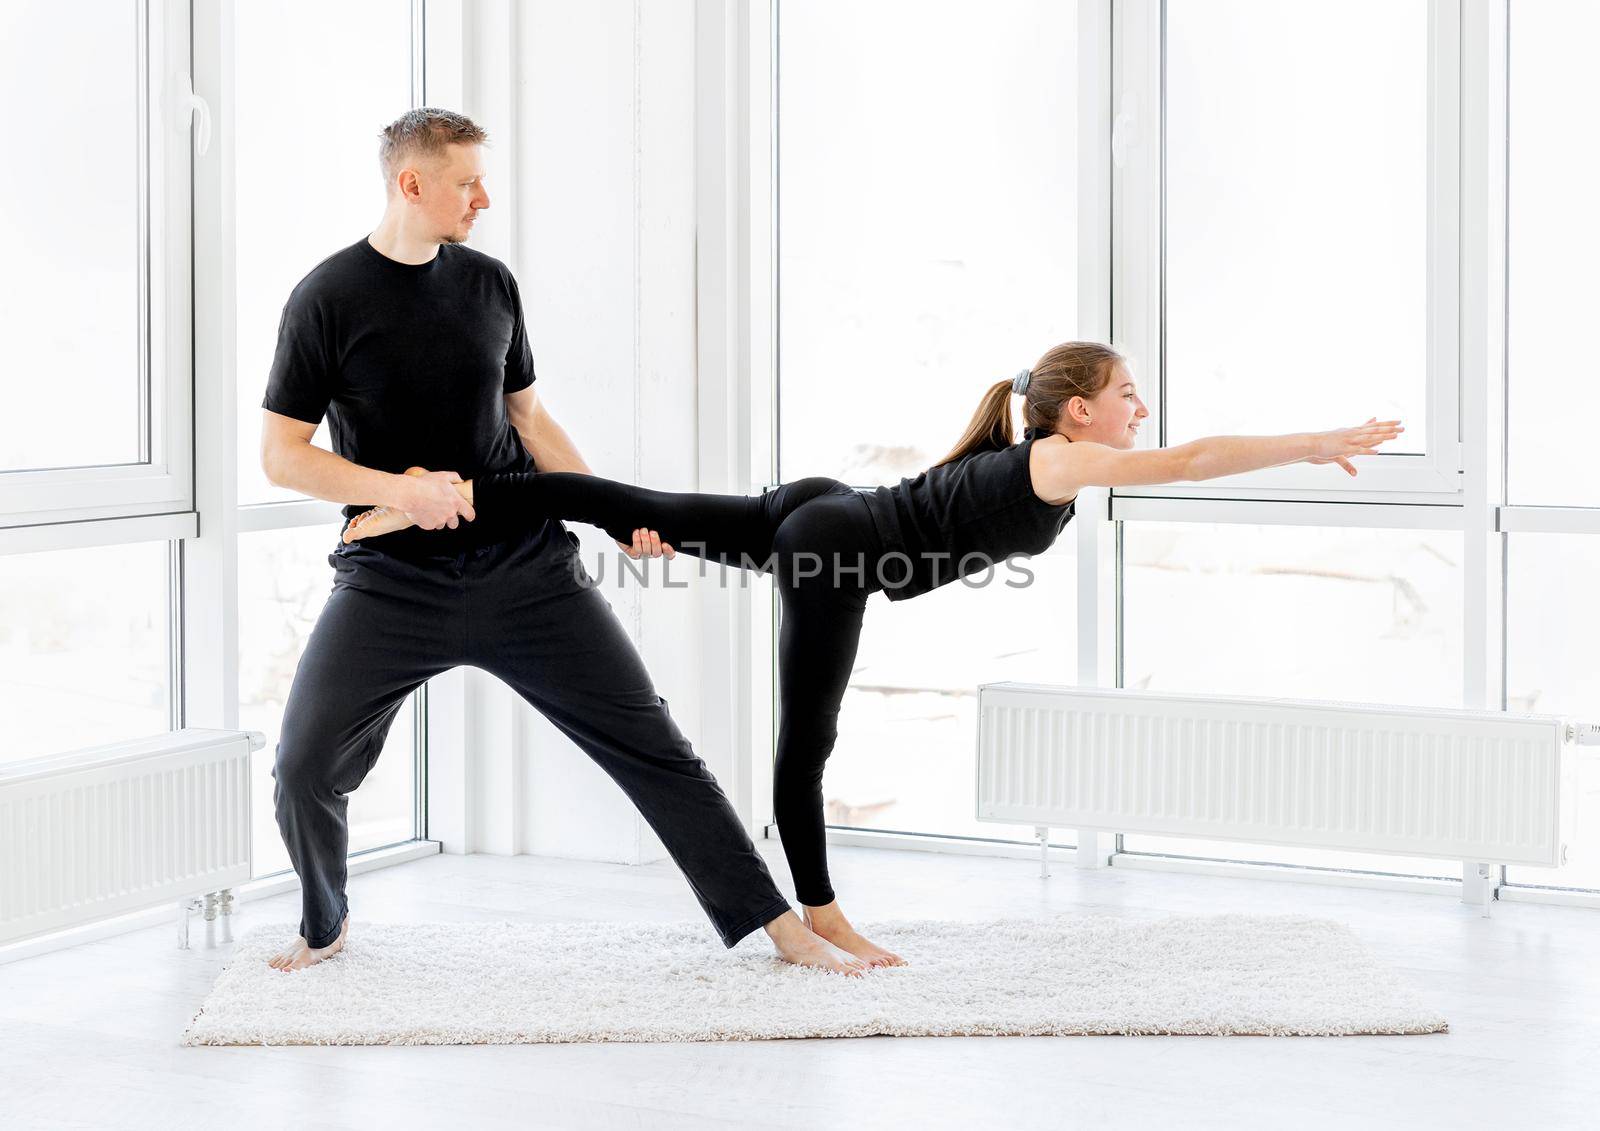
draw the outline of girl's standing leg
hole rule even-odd
[[[857,934],[838,908],[827,865],[823,781],[825,765],[838,737],[838,716],[856,657],[868,595],[880,587],[874,579],[881,549],[866,508],[853,493],[815,499],[783,522],[774,539],[781,612],[778,646],[780,719],[774,774],[774,815],[807,925],[834,944],[875,965],[901,965],[903,960]]]
[[[778,643],[779,721],[773,783],[775,816],[800,902],[809,907],[823,907],[835,901],[827,864],[823,786],[824,766],[837,740],[839,711],[857,652],[867,597],[866,590],[803,582],[780,585],[781,618]]]

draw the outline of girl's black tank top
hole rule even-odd
[[[1034,494],[1029,466],[1033,441],[1052,433],[1042,427],[1029,427],[1020,441],[1007,447],[972,453],[953,462],[929,469],[892,487],[882,486],[863,494],[887,555],[897,551],[909,560],[887,559],[879,570],[889,600],[907,599],[961,578],[1001,565],[1011,555],[1041,553],[1051,545],[1074,513],[1075,501],[1057,505],[1047,503]]]

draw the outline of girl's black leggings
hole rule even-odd
[[[824,477],[799,479],[758,496],[658,491],[576,472],[492,473],[474,480],[474,509],[488,515],[517,512],[531,519],[559,518],[598,526],[619,542],[631,543],[634,529],[649,528],[678,551],[723,564],[772,574],[780,596],[779,665],[779,730],[774,771],[775,816],[801,904],[817,908],[834,901],[826,860],[822,784],[824,765],[836,741],[839,709],[856,656],[867,597],[883,587],[877,572],[884,548],[861,494],[837,480]]]

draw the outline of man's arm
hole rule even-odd
[[[412,514],[424,528],[438,529],[432,522],[455,527],[458,514],[470,521],[476,516],[472,508],[444,479],[442,474],[421,478],[383,472],[356,464],[310,442],[318,425],[264,409],[261,451],[261,465],[270,483],[316,498],[347,504],[387,505]]]
[[[398,505],[400,499],[396,489],[402,477],[355,464],[332,452],[310,443],[318,425],[263,409],[261,452],[262,469],[271,483],[312,497],[348,504]]]
[[[525,447],[532,456],[538,470],[593,474],[568,435],[546,410],[532,384],[523,389],[505,396],[507,412]]]

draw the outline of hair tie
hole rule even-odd
[[[1031,370],[1025,369],[1018,372],[1012,380],[1011,388],[1013,393],[1020,395],[1024,395],[1031,379]]]

